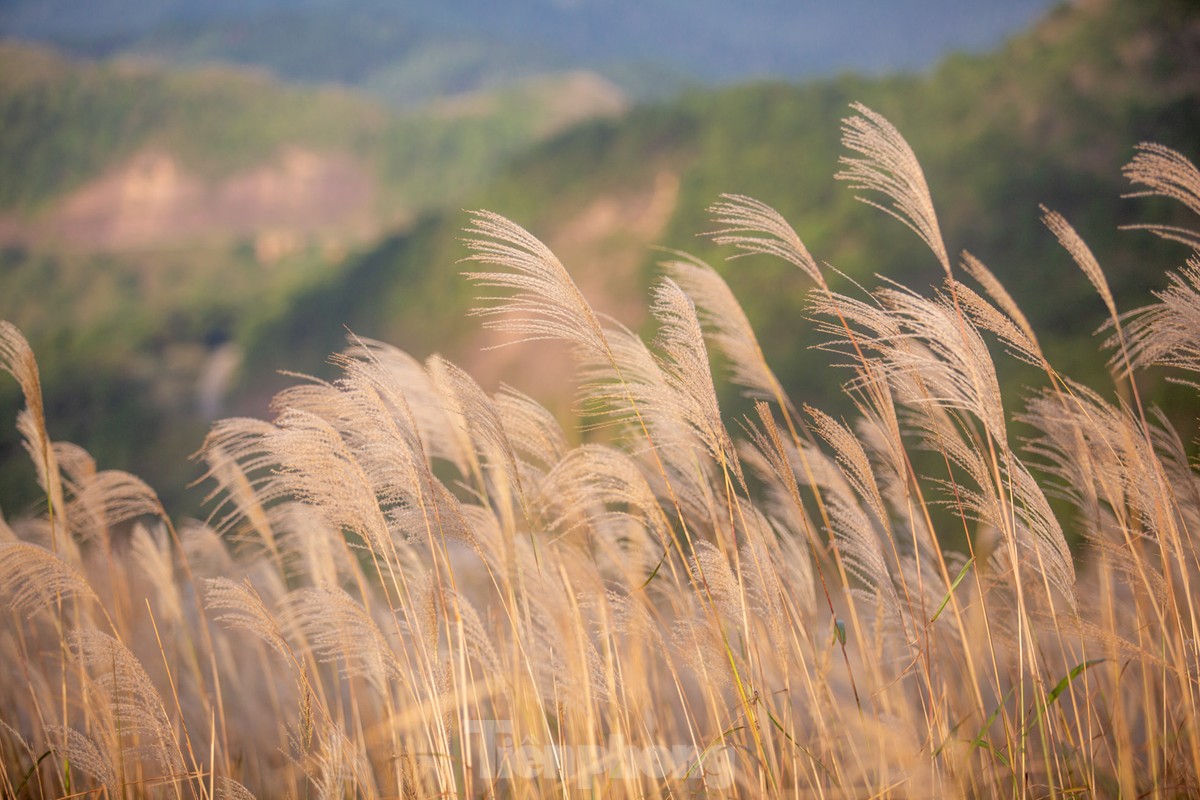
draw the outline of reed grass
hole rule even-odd
[[[438,356],[422,362],[384,343],[352,338],[333,383],[303,378],[275,398],[273,420],[221,420],[200,448],[213,513],[176,527],[141,479],[99,468],[80,447],[53,441],[43,414],[36,359],[18,329],[0,323],[0,365],[19,382],[27,405],[17,422],[47,500],[41,510],[0,523],[0,789],[16,797],[336,798],[351,797],[965,797],[1188,796],[1200,793],[1199,477],[1190,444],[1138,392],[1138,376],[1152,368],[1194,387],[1200,364],[1200,253],[1187,262],[1148,306],[1121,314],[1097,259],[1060,212],[1045,210],[1045,223],[1090,279],[1108,311],[1112,385],[1088,388],[1056,370],[1002,282],[970,253],[952,263],[916,156],[889,121],[859,104],[845,124],[842,177],[869,203],[897,218],[928,244],[940,283],[925,293],[891,283],[843,293],[780,214],[753,199],[728,195],[713,206],[713,238],[744,254],[791,261],[812,287],[806,308],[833,363],[843,368],[855,415],[840,419],[786,395],[732,292],[714,268],[681,253],[671,257],[649,303],[659,333],[650,342],[593,310],[562,263],[529,232],[490,211],[473,214],[464,237],[483,322],[526,339],[562,339],[576,352],[585,441],[516,388],[488,394],[467,373]],[[1200,174],[1180,153],[1145,144],[1126,171],[1135,185],[1200,211]],[[721,412],[715,362],[755,401],[753,416],[730,422]],[[996,361],[1010,357],[1041,368],[1044,384],[1024,392],[999,380]],[[1146,224],[1156,233],[1195,245],[1196,233]]]

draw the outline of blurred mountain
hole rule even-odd
[[[394,3],[383,0],[268,0],[197,2],[180,0],[10,0],[0,7],[0,35],[49,42],[92,57],[134,52],[183,63],[220,61],[259,66],[287,79],[366,86],[393,102],[408,104],[448,92],[478,90],[548,72],[578,69],[599,71],[639,96],[660,96],[687,83],[725,83],[757,77],[794,78],[848,71],[873,73],[924,68],[952,50],[978,50],[996,45],[1006,35],[1025,26],[1052,5],[1052,0],[970,0],[846,0],[838,3],[786,0],[672,0],[649,3],[636,0],[455,0],[433,3]]]
[[[472,92],[398,113],[357,92],[331,86],[309,87],[285,84],[263,72],[220,66],[184,69],[127,57],[98,61],[74,59],[44,47],[0,42],[0,113],[5,129],[0,148],[0,211],[41,212],[68,193],[114,172],[133,172],[149,181],[169,181],[169,175],[211,183],[251,176],[255,169],[323,175],[331,170],[346,180],[363,184],[361,224],[387,222],[451,199],[466,186],[477,185],[495,166],[535,141],[589,116],[622,113],[627,102],[619,89],[594,74],[577,72],[540,76],[489,92]],[[302,206],[305,186],[283,186]],[[299,151],[313,155],[303,164],[287,154]]]
[[[624,96],[597,72],[557,73],[439,99],[400,113],[344,88],[295,87],[266,74],[222,67],[184,70],[142,60],[77,61],[40,49],[0,60],[0,171],[0,314],[29,332],[41,357],[52,432],[89,448],[105,466],[134,469],[162,489],[182,486],[196,471],[185,463],[213,414],[262,413],[283,369],[328,375],[326,355],[342,346],[347,329],[426,355],[436,349],[462,362],[489,387],[504,379],[562,410],[571,401],[556,392],[569,363],[561,350],[479,349],[495,342],[465,316],[471,293],[458,274],[463,208],[487,207],[520,221],[554,248],[598,307],[636,327],[661,244],[720,262],[726,254],[695,235],[711,227],[705,209],[722,191],[749,194],[779,207],[818,258],[867,283],[878,273],[922,287],[939,280],[939,269],[910,232],[858,202],[832,179],[840,153],[838,121],[858,99],[888,116],[910,140],[926,171],[950,251],[969,248],[1006,282],[1064,371],[1085,378],[1104,373],[1090,333],[1103,317],[1103,305],[1039,221],[1039,202],[1063,212],[1096,251],[1123,309],[1146,303],[1165,267],[1183,262],[1182,248],[1116,226],[1144,220],[1180,222],[1172,205],[1124,200],[1120,169],[1139,140],[1157,140],[1195,159],[1200,113],[1200,13],[1191,0],[1090,0],[1054,11],[988,55],[953,55],[922,74],[875,77],[844,75],[801,84],[776,82],[686,92],[668,101],[625,109]],[[838,378],[802,311],[808,286],[795,269],[756,258],[722,266],[760,333],[768,357],[799,400],[834,403]],[[295,222],[267,220],[247,209],[205,227],[187,198],[245,196],[294,198]],[[177,220],[160,230],[188,236],[137,240],[152,217],[135,213],[108,244],[77,220],[80,207],[98,218],[119,208],[152,208],[172,197]],[[0,441],[0,488],[5,498],[37,498],[18,442],[7,433]],[[131,13],[119,51],[187,21]],[[215,24],[204,8],[268,15],[324,5],[187,4],[198,27]],[[7,4],[2,19],[32,25],[32,4]],[[0,417],[16,414],[16,391],[0,384]],[[173,507],[194,511],[198,497],[177,490],[166,497]],[[598,13],[616,1],[545,13]],[[418,22],[431,25],[442,12],[429,3]],[[1170,388],[1147,387],[1172,411]],[[369,187],[362,194],[326,195],[338,187]],[[476,15],[503,30],[493,11],[479,7]],[[98,19],[122,3],[97,0]],[[370,222],[360,233],[339,215]],[[386,79],[407,85],[403,68]]]
[[[1039,203],[1064,213],[1096,251],[1123,309],[1145,304],[1165,279],[1163,269],[1182,264],[1187,248],[1117,226],[1150,220],[1193,225],[1176,205],[1121,199],[1129,189],[1120,174],[1139,141],[1158,141],[1200,160],[1200,8],[1184,0],[1103,0],[1057,10],[989,55],[951,57],[927,74],[872,79],[849,76],[803,84],[766,83],[689,94],[671,103],[637,108],[623,118],[580,125],[519,158],[468,205],[500,212],[526,226],[554,249],[595,304],[633,327],[641,324],[644,293],[662,256],[652,245],[694,253],[720,266],[743,303],[781,380],[802,400],[828,406],[839,402],[838,379],[803,312],[809,285],[795,268],[763,258],[722,262],[728,253],[696,235],[713,227],[706,209],[723,191],[750,195],[776,206],[795,226],[815,257],[870,285],[878,274],[922,288],[941,280],[941,269],[916,237],[888,217],[854,200],[852,191],[832,178],[842,154],[839,121],[858,100],[886,115],[906,135],[924,167],[951,254],[968,249],[996,271],[1044,337],[1043,342],[1065,373],[1101,383],[1107,374],[1093,332],[1104,319],[1103,307],[1086,280],[1040,221]],[[462,316],[471,296],[453,263],[464,254],[456,238],[468,217],[456,212],[428,219],[349,264],[336,281],[299,294],[293,306],[248,334],[244,396],[255,405],[277,387],[266,365],[313,372],[323,355],[341,346],[345,328],[428,355],[434,348],[465,363],[487,387],[507,380],[562,411],[571,401],[553,392],[572,367],[564,351],[542,344],[480,352],[497,341]],[[1160,386],[1156,398],[1170,407],[1172,391]]]
[[[350,255],[434,209],[454,204],[484,184],[515,154],[583,119],[624,113],[628,101],[619,89],[593,72],[556,73],[398,111],[345,87],[288,85],[261,71],[225,66],[185,68],[125,57],[95,61],[71,57],[43,46],[0,42],[0,317],[20,326],[41,355],[49,408],[59,436],[83,443],[107,464],[138,465],[148,474],[165,475],[182,492],[188,467],[185,456],[203,434],[207,419],[219,411],[232,364],[228,342],[260,317],[280,313],[296,290],[335,278]],[[7,498],[32,495],[6,490],[24,456],[10,426],[0,440],[0,489]],[[0,411],[16,409],[15,386],[0,380]]]

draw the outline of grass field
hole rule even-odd
[[[976,257],[947,253],[924,176],[908,144],[886,119],[858,104],[843,125],[840,177],[858,196],[904,223],[928,247],[939,284],[922,293],[894,283],[841,294],[783,217],[749,197],[723,196],[712,209],[711,237],[745,255],[770,255],[792,264],[811,289],[801,313],[817,322],[830,365],[838,367],[858,414],[839,420],[783,394],[735,297],[712,268],[683,254],[670,255],[648,304],[658,330],[651,342],[595,313],[556,256],[514,222],[485,211],[469,217],[466,268],[483,322],[518,339],[561,339],[575,351],[582,387],[575,431],[514,388],[487,395],[465,371],[435,356],[423,363],[381,342],[351,340],[334,383],[301,380],[274,398],[274,420],[230,419],[214,425],[201,450],[213,496],[209,521],[173,523],[141,479],[109,470],[46,429],[36,358],[15,326],[0,326],[0,363],[19,383],[27,404],[17,423],[46,498],[41,513],[0,524],[0,787],[18,797],[673,797],[1190,796],[1200,792],[1199,481],[1190,444],[1140,398],[1138,378],[1151,369],[1193,386],[1200,367],[1200,256],[1172,268],[1169,287],[1141,309],[1118,310],[1096,257],[1061,213],[1043,208],[1042,220],[1092,283],[1111,318],[1095,342],[1111,356],[1111,385],[1088,388],[1056,370],[1006,289]],[[1200,171],[1172,150],[1144,144],[1125,171],[1135,190],[1167,197],[1200,215]],[[1045,377],[1016,398],[1003,396],[996,361],[1026,361]],[[756,399],[750,417],[726,420],[715,389],[722,374]],[[1150,228],[1197,248],[1200,236],[1184,228]]]

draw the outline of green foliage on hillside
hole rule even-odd
[[[220,66],[183,70],[137,61],[76,62],[42,48],[0,43],[0,117],[4,137],[0,152],[0,209],[37,210],[144,148],[158,149],[176,155],[187,168],[210,180],[268,161],[286,146],[348,154],[360,162],[377,180],[385,217],[400,211],[411,213],[443,204],[482,184],[503,162],[554,127],[555,112],[547,98],[515,88],[476,114],[449,115],[433,107],[398,113],[360,95],[342,89],[289,86],[260,73]]]
[[[47,400],[46,412],[67,439],[84,441],[103,463],[136,466],[170,486],[163,500],[178,508],[193,473],[185,458],[205,431],[206,422],[198,412],[198,380],[215,352],[252,314],[279,314],[293,295],[333,269],[318,249],[303,249],[267,269],[257,262],[248,244],[227,249],[184,248],[136,254],[84,254],[35,252],[13,247],[0,249],[0,316],[36,333],[33,340],[47,356],[42,362],[42,382],[56,391]],[[0,469],[0,492],[18,507],[37,496],[31,477],[20,470]],[[16,433],[10,430],[0,434],[0,464],[11,464],[24,457]],[[0,412],[9,417],[19,406],[19,396],[11,386],[0,387]]]
[[[169,155],[187,175],[212,186],[236,174],[274,164],[286,149],[300,148],[350,159],[374,182],[375,208],[329,235],[339,252],[361,232],[452,204],[487,181],[505,160],[565,123],[572,113],[589,113],[602,98],[592,96],[563,105],[568,86],[548,82],[511,88],[461,109],[428,108],[399,113],[345,90],[292,87],[259,73],[229,68],[180,69],[129,60],[78,62],[45,48],[0,42],[0,224],[13,231],[50,217],[74,189],[124,166],[137,152],[153,151]],[[30,244],[8,245],[0,256],[0,316],[19,324],[39,350],[48,354],[42,367],[54,397],[79,397],[75,405],[47,409],[70,438],[84,442],[103,462],[163,475],[145,455],[170,447],[160,460],[178,488],[187,483],[184,456],[204,427],[194,412],[194,379],[218,342],[252,337],[262,320],[285,314],[296,291],[319,277],[335,282],[343,255],[306,236],[282,261],[268,265],[255,255],[255,240],[243,231],[216,231],[147,249],[89,254],[80,243],[37,233]],[[33,497],[32,485],[13,489],[12,470],[0,470],[0,485],[9,497]],[[20,455],[15,437],[0,439],[0,465]],[[16,395],[0,390],[0,409],[16,408]],[[130,421],[131,435],[113,421]]]
[[[1105,259],[1104,265],[1123,308],[1145,302],[1161,278],[1139,268],[1146,259],[1183,260],[1185,250],[1144,233],[1117,231],[1118,225],[1180,213],[1175,208],[1119,198],[1128,188],[1119,175],[1138,141],[1156,140],[1194,157],[1200,121],[1200,58],[1191,43],[1200,29],[1200,16],[1188,3],[1166,0],[1153,3],[1101,3],[1062,9],[991,56],[954,56],[927,75],[882,79],[849,77],[803,85],[761,84],[714,93],[694,92],[669,105],[640,108],[621,120],[589,123],[519,158],[471,204],[499,210],[547,236],[590,199],[664,169],[681,175],[678,206],[660,244],[697,253],[716,264],[729,254],[694,234],[712,227],[707,209],[723,192],[751,195],[775,206],[791,221],[816,257],[867,283],[875,272],[919,285],[938,281],[939,269],[916,237],[897,237],[885,226],[866,224],[873,214],[823,168],[840,156],[838,122],[854,98],[878,109],[903,129],[923,163],[952,256],[966,248],[1000,274],[1035,324],[1048,333],[1047,347],[1075,374],[1094,379],[1105,369],[1085,337],[1103,320],[1103,308],[1040,219],[1039,203],[1063,212]],[[825,356],[808,349],[811,327],[794,312],[810,285],[794,269],[762,258],[721,265],[760,333],[772,362],[789,388],[815,381],[816,397],[836,403],[835,380],[820,368]],[[408,291],[373,288],[360,308],[343,305],[332,318],[360,334],[415,343],[432,307],[450,318],[455,313],[441,304],[449,277],[424,279],[431,293],[412,285],[406,249],[392,244],[367,258],[362,269],[375,272],[381,259],[394,258],[389,279]],[[303,354],[289,347],[288,359],[313,363],[336,344],[342,330],[331,321],[319,343]],[[422,239],[452,240],[463,219],[454,213]],[[450,256],[420,265],[424,269],[453,273]],[[377,297],[399,298],[390,315],[376,313]],[[310,320],[322,306],[319,288],[303,313]],[[647,252],[645,280],[661,255]],[[338,282],[357,280],[353,265]],[[337,293],[354,294],[356,290],[340,282]],[[285,319],[280,330],[297,327]]]
[[[876,272],[898,280],[928,283],[938,280],[938,270],[914,235],[905,246],[886,230],[864,224],[872,212],[818,167],[838,155],[836,125],[851,100],[860,99],[890,118],[906,135],[923,164],[951,255],[967,249],[1000,274],[1033,322],[1048,332],[1048,347],[1076,374],[1095,378],[1103,367],[1079,341],[1103,321],[1103,309],[1090,295],[1086,278],[1069,268],[1071,261],[1040,221],[1039,203],[1063,212],[1105,260],[1103,265],[1124,308],[1144,302],[1161,279],[1140,268],[1148,259],[1182,260],[1187,251],[1142,233],[1120,232],[1116,226],[1178,211],[1119,199],[1129,186],[1118,176],[1139,141],[1156,140],[1196,157],[1195,131],[1200,130],[1200,56],[1191,44],[1200,26],[1194,5],[1170,1],[1158,3],[1112,3],[1060,11],[992,56],[951,58],[928,76],[880,81],[845,80],[806,87],[763,86],[714,99],[698,98],[701,134],[693,167],[686,173],[680,206],[665,245],[697,249],[692,231],[706,228],[706,208],[721,191],[748,194],[772,204],[793,221],[812,253],[863,282]],[[790,310],[808,285],[780,268],[757,262],[737,262],[728,268],[736,292],[760,300],[749,310],[766,342],[782,344],[780,369],[794,384],[815,370],[821,354],[787,346],[805,330]],[[725,254],[700,246],[702,254],[715,259]]]
[[[0,150],[0,208],[33,209],[75,187],[139,149],[153,147],[173,153],[203,175],[222,175],[257,163],[273,155],[284,143],[336,149],[367,145],[382,138],[388,124],[388,116],[377,107],[346,92],[290,88],[261,75],[216,67],[179,73],[155,65],[120,61],[85,64],[23,45],[3,45],[0,54],[0,98],[0,116],[4,121],[4,143]]]
[[[13,252],[4,258],[5,316],[21,325],[42,353],[51,387],[85,385],[98,400],[91,419],[136,418],[148,442],[187,434],[191,411],[164,411],[163,378],[133,366],[158,359],[169,345],[200,347],[231,338],[245,350],[239,410],[261,410],[283,368],[320,373],[326,353],[339,349],[347,331],[401,344],[419,355],[438,348],[452,356],[469,344],[476,324],[461,317],[468,302],[456,266],[462,205],[494,208],[548,239],[592,199],[640,184],[660,170],[680,176],[679,200],[660,244],[697,253],[720,267],[745,305],[774,367],[788,388],[836,409],[838,377],[812,349],[812,325],[795,313],[810,285],[796,270],[763,258],[723,262],[728,252],[695,235],[712,227],[707,209],[724,191],[751,195],[774,205],[791,221],[817,258],[869,285],[875,272],[922,287],[939,279],[938,269],[915,236],[898,236],[833,180],[828,167],[840,154],[838,121],[855,98],[886,114],[904,131],[925,169],[951,254],[967,248],[1002,277],[1065,370],[1090,381],[1105,369],[1086,336],[1102,321],[1103,309],[1040,219],[1039,202],[1064,213],[1103,259],[1121,308],[1144,304],[1162,276],[1139,268],[1144,261],[1181,262],[1185,251],[1142,232],[1116,232],[1116,226],[1152,218],[1170,222],[1177,208],[1118,198],[1128,188],[1118,176],[1136,141],[1157,140],[1195,158],[1200,119],[1200,65],[1194,46],[1200,17],[1188,2],[1161,0],[1153,3],[1099,3],[1064,9],[991,56],[953,57],[929,74],[876,80],[851,76],[805,85],[767,84],[688,94],[670,103],[639,108],[620,119],[587,123],[529,151],[521,149],[545,129],[535,95],[514,93],[476,115],[433,113],[394,117],[351,95],[288,88],[267,79],[217,71],[172,75],[145,66],[74,64],[41,52],[12,61],[12,49],[0,49],[0,103],[24,103],[21,115],[4,110],[5,141],[30,142],[25,149],[0,147],[0,175],[23,175],[16,183],[0,179],[0,205],[35,207],[68,188],[66,164],[76,178],[152,141],[162,141],[207,170],[234,170],[287,140],[343,146],[375,167],[386,203],[422,212],[421,222],[335,267],[311,252],[267,273],[242,249],[150,256],[174,300],[122,290],[122,281],[138,287],[144,273],[124,262]],[[110,465],[156,472],[96,443],[103,431],[66,430]],[[1149,387],[1169,410],[1195,417],[1190,401],[1167,387]],[[205,91],[221,98],[211,119],[194,111]],[[661,253],[645,252],[642,286],[627,286],[631,296],[641,291]],[[40,329],[39,314],[59,325]]]

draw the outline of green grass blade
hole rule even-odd
[[[953,594],[976,560],[973,555],[963,566],[959,573],[952,583],[946,595],[939,606],[937,610],[930,620],[930,624],[935,623],[948,604]]]
[[[970,747],[978,747],[990,751],[1005,767],[1009,766],[1008,759],[985,738],[987,731],[999,715],[1004,705],[1012,695],[1016,687],[1012,686],[1006,693],[1000,702],[980,728],[976,736],[970,743]]]
[[[15,788],[14,796],[19,796],[21,792],[29,782],[38,769],[43,760],[52,754],[52,750],[48,750],[41,754],[25,775],[21,783]]]
[[[1062,694],[1076,678],[1092,666],[1102,663],[1106,659],[1094,659],[1082,662],[1070,670],[1055,686],[1047,695],[1044,703],[1039,706],[1036,719],[1040,719],[1053,703],[1055,703]]]

